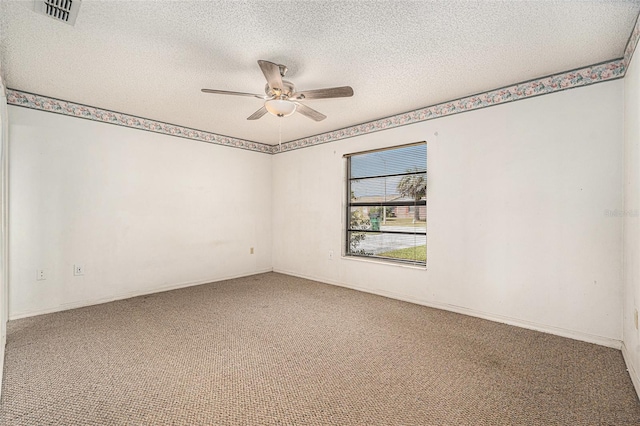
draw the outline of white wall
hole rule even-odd
[[[10,217],[10,317],[15,318],[180,286],[275,270],[613,346],[622,339],[622,218],[607,216],[605,211],[623,210],[623,94],[626,82],[617,80],[271,156],[10,106]],[[428,141],[428,270],[342,258],[343,154],[422,140]],[[85,276],[73,277],[73,264],[85,265]],[[36,281],[36,269],[45,269],[47,280]],[[327,256],[331,249],[336,255],[331,262]]]
[[[186,285],[206,282],[271,270],[271,178],[272,156],[17,107],[9,106],[10,138],[10,318],[16,318]],[[74,263],[85,266],[85,276],[73,276]],[[36,281],[37,269],[45,269],[46,281]],[[250,255],[250,247],[255,247],[255,254]]]
[[[273,168],[273,262],[274,270],[528,327],[611,346],[620,346],[622,323],[622,219],[605,215],[605,211],[623,209],[623,81],[619,80],[489,108],[276,155]],[[341,253],[344,185],[343,154],[413,142],[428,141],[427,270],[336,257],[329,261],[328,250]]]
[[[6,340],[6,329],[8,318],[8,248],[8,148],[8,114],[4,83],[2,79],[2,69],[0,65],[0,384],[2,383],[4,359]]]
[[[634,311],[640,307],[640,234],[640,183],[640,122],[638,118],[640,114],[640,66],[637,51],[628,69],[624,80],[625,88],[624,112],[625,162],[624,197],[625,202],[624,211],[624,310],[623,333],[623,352],[632,379],[638,393],[640,394],[640,379],[638,375],[640,371],[640,339],[639,332],[635,324]]]

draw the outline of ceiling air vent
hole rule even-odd
[[[82,0],[34,0],[35,11],[42,14],[74,26],[77,16],[81,1]]]

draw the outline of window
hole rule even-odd
[[[346,155],[347,163],[346,255],[390,260],[400,262],[422,265],[426,265],[426,142],[386,149]]]

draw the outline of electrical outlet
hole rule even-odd
[[[84,275],[84,266],[82,265],[74,265],[74,275],[76,276],[80,276]]]
[[[250,254],[254,254],[254,249],[252,246],[250,249]]]
[[[46,280],[45,271],[42,269],[38,269],[36,272],[36,279],[39,280]]]
[[[329,260],[333,260],[334,256],[334,254],[333,250],[329,250],[328,257]]]

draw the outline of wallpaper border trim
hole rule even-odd
[[[638,44],[638,42],[640,39],[640,13],[636,18],[636,22],[627,42],[624,53],[623,62],[624,62],[625,72],[628,68]]]
[[[335,141],[411,124],[515,101],[617,79],[624,77],[626,69],[623,58],[544,77],[449,101],[369,122],[341,129],[283,143],[281,152],[279,146],[274,146],[273,153],[283,152]]]

